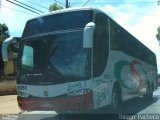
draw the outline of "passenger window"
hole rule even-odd
[[[33,48],[29,46],[25,45],[27,46],[24,46],[23,56],[22,57],[22,65],[24,66],[33,67]]]

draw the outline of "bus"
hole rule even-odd
[[[63,112],[74,111],[81,112],[95,110],[106,106],[110,106],[114,109],[118,108],[122,102],[142,95],[144,98],[151,99],[153,95],[153,91],[157,89],[157,70],[156,55],[149,49],[123,28],[104,12],[98,8],[90,7],[82,7],[80,8],[70,8],[56,11],[27,21],[20,41],[18,39],[19,45],[17,72],[17,98],[19,107],[23,110],[53,110],[59,112]],[[5,61],[9,60],[7,48],[9,44],[17,40],[10,38],[3,42],[2,48],[3,60]]]

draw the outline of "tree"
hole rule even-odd
[[[160,25],[157,29],[157,33],[158,32],[156,36],[158,41],[159,41],[160,44]]]
[[[53,4],[49,6],[49,11],[52,12],[50,11],[54,11],[59,10],[64,8],[56,3],[53,3]]]
[[[8,27],[7,28],[6,24],[1,24],[0,22],[0,43],[2,43],[6,38],[10,37]]]
[[[9,35],[8,26],[7,28],[6,24],[1,24],[0,22],[0,48],[1,50],[2,43],[2,42],[11,35]],[[0,73],[2,76],[3,72],[4,64],[2,58],[1,51],[0,49]]]

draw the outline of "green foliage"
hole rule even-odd
[[[6,24],[1,24],[0,22],[0,43],[2,43],[6,38],[10,37],[8,27],[7,28]]]
[[[157,29],[157,33],[158,32],[156,36],[158,41],[160,42],[160,25]]]
[[[8,38],[9,36],[10,38],[8,27],[7,28],[6,24],[1,24],[0,22],[0,44],[2,44],[4,40]],[[15,44],[11,44],[8,49],[10,51],[17,52],[18,51],[16,47],[15,48]]]
[[[50,11],[54,11],[59,10],[64,8],[56,3],[53,3],[53,4],[49,6],[49,11],[52,12]]]

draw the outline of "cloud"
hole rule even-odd
[[[4,13],[10,16],[11,15],[12,16],[13,11],[11,9],[7,9],[7,7],[12,8],[14,7],[14,5],[4,0],[1,1],[1,5],[2,5],[0,10],[2,11],[0,11],[2,15]]]
[[[32,17],[34,16],[31,13],[30,15],[25,12],[23,8],[22,10],[21,8],[16,6],[16,5],[10,3],[4,0],[2,0],[2,6],[0,10],[0,23],[4,23],[8,26],[10,35],[13,36],[21,36],[25,25],[26,21]]]
[[[125,24],[129,22],[129,20],[133,18],[135,15],[134,13],[128,13],[121,11],[119,8],[115,7],[111,6],[113,5],[107,5],[102,8],[101,9],[106,12],[112,17],[114,18],[112,19],[116,19],[117,22],[121,24],[121,23]],[[120,21],[119,19],[120,17]]]
[[[155,52],[159,52],[160,49],[158,45],[158,42],[155,36],[156,36],[157,32],[157,27],[160,26],[160,15],[159,11],[160,9],[155,7],[156,8],[152,9],[150,13],[146,13],[149,15],[145,15],[141,17],[138,23],[133,25],[131,24],[124,25],[128,30],[142,42],[147,46],[153,51]],[[159,14],[159,18],[158,16]]]

